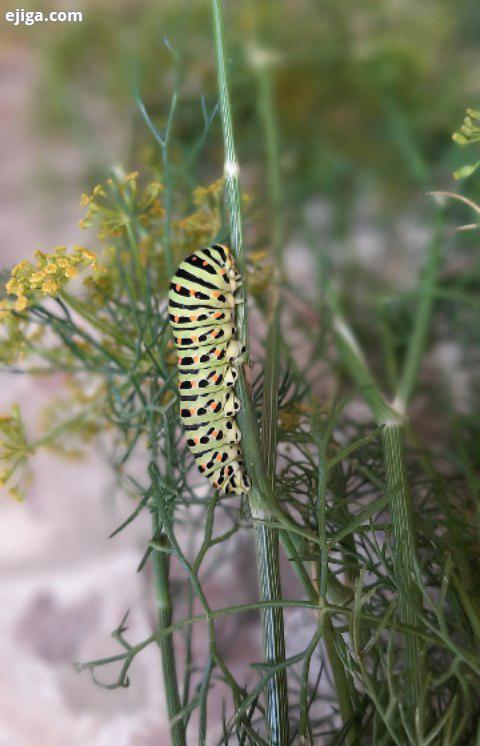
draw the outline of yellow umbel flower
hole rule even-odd
[[[137,171],[126,174],[118,172],[104,184],[100,184],[95,187],[90,195],[82,195],[81,202],[82,206],[87,207],[86,215],[80,222],[80,226],[84,228],[96,227],[98,233],[98,237],[101,241],[126,235],[131,226],[135,222],[150,229],[157,227],[158,220],[164,217],[164,209],[159,196],[163,188],[159,182],[155,181],[150,182],[143,188],[139,186],[138,181],[139,175]]]
[[[25,260],[15,266],[5,287],[8,294],[17,296],[13,309],[18,312],[23,312],[34,299],[37,293],[55,297],[67,283],[81,271],[87,268],[98,270],[96,255],[82,246],[74,246],[69,252],[65,246],[58,246],[49,254],[39,251],[35,252],[35,264]]]

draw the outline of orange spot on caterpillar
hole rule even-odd
[[[210,404],[212,410],[214,410],[216,408],[217,404],[216,402],[212,402],[211,406]]]
[[[218,380],[219,376],[220,375],[216,374],[212,377],[212,379],[215,384],[217,380]]]
[[[181,289],[181,285],[177,284],[176,284],[175,288],[178,293]]]
[[[196,356],[193,358],[194,362],[194,363],[198,363],[199,362],[199,358],[200,357]]]
[[[195,297],[195,291],[192,289],[190,289],[190,296]]]
[[[179,321],[179,316],[174,316],[174,321],[177,322]]]
[[[194,441],[196,445],[197,444],[199,443],[199,439],[198,437],[194,437]]]
[[[217,461],[221,461],[222,459],[222,458],[221,454],[218,454],[216,458]]]
[[[190,322],[191,320],[192,322],[197,320],[197,316],[193,315],[192,315],[188,318],[190,318]]]
[[[192,261],[196,261],[198,260],[196,256],[193,256],[192,259]]]
[[[190,415],[193,416],[195,414],[196,410],[194,409],[190,409],[189,412],[190,410]]]
[[[222,316],[222,312],[217,312],[214,314],[214,318],[218,319],[219,318]]]
[[[204,267],[208,266],[208,262],[207,261],[203,261],[203,263],[202,263]]]
[[[218,358],[220,356],[221,352],[221,350],[217,349],[213,352],[214,356]]]
[[[220,292],[216,291],[215,290],[212,294],[213,298],[218,298],[220,294]]]

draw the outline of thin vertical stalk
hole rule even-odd
[[[399,594],[400,619],[405,625],[416,627],[418,614],[422,607],[422,598],[416,579],[418,575],[418,563],[411,500],[402,441],[402,427],[397,423],[386,423],[382,429],[382,441],[387,488],[390,498],[393,538],[393,571]],[[412,688],[409,699],[412,703],[418,701],[421,685],[422,642],[414,635],[407,635],[406,640],[405,661],[408,672],[411,676]]]
[[[318,456],[319,460],[318,475],[317,516],[318,535],[320,542],[320,558],[315,563],[315,585],[318,592],[318,609],[317,616],[319,633],[323,639],[331,669],[343,726],[349,727],[345,741],[349,746],[353,746],[357,739],[357,729],[354,719],[355,715],[353,707],[350,684],[336,646],[335,630],[330,617],[326,610],[327,600],[328,567],[329,553],[327,541],[326,507],[327,487],[327,440],[326,436],[320,436],[318,443]]]
[[[280,301],[281,297],[280,282],[284,225],[282,209],[284,203],[280,166],[280,148],[273,96],[272,78],[268,62],[263,62],[256,65],[255,69],[258,89],[259,114],[265,143],[267,184],[270,201],[271,220],[270,225],[271,252],[273,263],[273,271],[270,286],[270,299],[269,320],[266,347],[266,359],[264,373],[264,393],[262,405],[262,438],[266,472],[272,489],[274,484],[276,461],[280,348]]]
[[[419,302],[405,360],[393,407],[389,406],[378,385],[371,374],[359,347],[350,330],[341,317],[333,299],[334,325],[338,347],[353,378],[359,386],[377,422],[382,428],[382,445],[387,487],[391,510],[393,539],[393,568],[399,596],[400,620],[406,624],[415,627],[418,615],[422,613],[422,599],[417,580],[419,571],[411,499],[403,445],[403,420],[416,383],[429,329],[440,262],[440,230],[443,223],[443,214],[438,212],[423,274],[419,287]],[[411,675],[412,687],[409,698],[411,703],[418,701],[422,680],[422,645],[418,638],[412,635],[406,635],[405,662],[407,670]]]
[[[173,199],[172,170],[170,158],[170,146],[171,136],[174,118],[178,101],[178,92],[175,90],[172,96],[166,126],[163,135],[156,128],[137,90],[133,93],[138,107],[146,124],[160,148],[161,152],[164,171],[164,178],[166,186],[165,199],[164,233],[163,250],[165,258],[165,263],[168,280],[172,277],[175,267],[171,240],[172,224]]]
[[[249,498],[252,517],[257,520],[255,527],[256,547],[259,578],[259,589],[262,600],[277,600],[282,598],[280,578],[278,542],[278,532],[268,525],[272,517],[266,509],[262,498],[271,498],[271,480],[265,470],[256,416],[250,390],[243,371],[239,376],[237,391],[241,404],[241,410],[239,418],[245,460],[252,482]],[[213,16],[219,97],[225,152],[224,170],[227,202],[229,212],[231,244],[241,270],[245,276],[244,244],[240,195],[239,166],[234,143],[232,118],[225,60],[221,6],[220,0],[211,0]],[[288,743],[288,703],[286,673],[283,669],[269,679],[266,695],[267,702],[266,715],[269,744],[283,746]],[[267,662],[276,664],[285,660],[285,647],[283,617],[281,608],[266,608],[262,613],[264,655]],[[244,302],[238,305],[237,326],[240,341],[248,351],[248,322],[245,298],[245,287],[242,287],[240,297]]]
[[[158,644],[160,649],[167,710],[170,726],[171,743],[175,746],[186,746],[184,725],[182,721],[176,719],[176,715],[181,711],[181,706],[178,686],[173,635],[158,635]],[[172,606],[169,575],[170,567],[170,556],[165,552],[155,550],[153,558],[155,589],[158,613],[158,627],[160,632],[172,625]],[[161,534],[160,542],[167,544],[165,535]]]
[[[270,200],[271,222],[271,251],[273,256],[274,270],[271,286],[270,304],[264,372],[264,386],[262,408],[262,443],[265,468],[270,488],[273,492],[275,483],[278,419],[278,400],[280,349],[280,295],[279,284],[281,253],[283,238],[283,225],[281,209],[282,197],[278,134],[274,113],[271,73],[264,65],[257,68],[257,75],[259,111],[266,151],[267,183]],[[262,598],[270,597],[274,590],[277,598],[281,598],[281,586],[279,568],[279,532],[263,524],[259,524],[257,528],[257,545],[265,555],[269,556],[270,578],[261,578]],[[264,645],[267,659],[275,657],[278,661],[285,657],[285,643],[283,621],[283,614],[278,614],[272,608],[265,617],[264,623],[269,627],[269,634],[265,636]],[[269,684],[276,683],[267,696],[271,701],[278,696],[279,691],[287,692],[286,669],[277,674],[278,682],[270,680]],[[283,737],[288,739],[288,704],[285,696],[283,700],[275,702],[275,710],[281,713],[281,721],[286,724]],[[268,650],[271,645],[271,640],[276,640],[277,650]],[[274,733],[275,723],[269,723],[269,732]],[[277,740],[283,736],[279,733]]]
[[[272,488],[274,484],[277,438],[280,332],[282,251],[284,236],[284,200],[280,164],[280,148],[278,128],[275,112],[273,84],[271,71],[274,57],[267,54],[261,56],[255,67],[258,90],[259,115],[264,137],[266,156],[266,173],[272,218],[270,234],[273,265],[272,289],[270,301],[270,318],[267,337],[262,418],[262,436],[266,469]],[[325,507],[326,487],[326,450],[324,442],[320,455],[320,480],[318,507],[318,534],[322,543],[321,556],[313,586],[313,598],[317,598],[319,604],[318,617],[319,636],[323,637],[333,677],[343,724],[353,723],[354,714],[350,693],[350,685],[336,646],[335,631],[331,620],[323,608],[326,602],[328,567],[328,553],[326,535]],[[308,724],[308,715],[304,716],[300,733],[307,741],[311,736]],[[346,744],[354,743],[355,734],[352,728],[346,737]],[[281,539],[286,539],[288,535],[282,530]],[[312,553],[319,548],[311,547]]]
[[[182,708],[179,691],[178,683],[174,642],[172,634],[163,635],[159,633],[158,642],[160,650],[167,711],[170,724],[170,734],[172,746],[186,746],[185,728],[183,721],[176,718]],[[170,574],[170,555],[166,552],[154,550],[153,557],[155,592],[158,614],[157,624],[160,633],[172,626],[172,619],[173,609],[171,597]],[[152,514],[153,534],[159,544],[168,546],[168,538],[162,530],[162,524],[160,516],[162,506],[157,502],[162,499],[158,490],[154,490],[155,509]],[[172,439],[171,426],[167,413],[165,417],[165,438],[167,453],[166,464],[170,476],[173,466]],[[151,424],[152,436],[152,455],[156,463],[158,457],[158,450],[155,437],[154,425],[153,420]]]
[[[402,416],[389,405],[370,371],[358,344],[351,331],[334,306],[334,328],[338,348],[352,377],[359,387],[377,423],[382,429],[382,438],[383,456],[392,522],[393,540],[393,561],[394,575],[399,597],[400,618],[403,623],[415,625],[415,621],[422,612],[422,601],[418,589],[414,592],[413,587],[418,565],[411,501],[402,442]],[[414,694],[410,700],[412,703],[419,691],[419,683],[421,679],[421,644],[416,637],[407,634],[405,654],[405,668],[410,672],[415,672],[413,683]]]
[[[211,4],[213,17],[219,103],[222,125],[224,145],[224,171],[226,195],[229,212],[231,247],[235,254],[238,264],[243,276],[245,276],[245,259],[239,175],[239,165],[234,144],[233,125],[225,59],[223,25],[221,5],[221,0],[211,0]],[[242,302],[238,306],[236,319],[239,338],[244,345],[248,342],[248,323],[246,303]],[[241,287],[239,294],[239,299],[245,301],[245,287]]]
[[[135,98],[146,123],[160,147],[166,184],[163,251],[165,258],[166,272],[169,281],[174,271],[174,263],[171,238],[171,228],[173,199],[172,174],[169,153],[169,148],[174,117],[178,100],[178,94],[176,89],[172,97],[166,127],[163,136],[157,131],[137,91]],[[158,643],[160,649],[167,710],[170,723],[170,734],[172,746],[186,746],[186,737],[184,723],[176,717],[182,708],[179,691],[173,636],[160,634]],[[158,627],[160,632],[171,626],[173,610],[170,589],[170,557],[168,553],[156,550],[153,555],[155,589],[158,611]],[[165,419],[165,433],[167,475],[170,479],[173,466],[173,451],[171,425],[167,415]],[[156,509],[153,514],[153,523],[154,535],[159,544],[169,545],[166,534],[161,531],[162,526],[159,517],[161,507],[157,502]],[[151,445],[155,464],[158,458],[158,450],[156,444],[156,436],[152,424]],[[155,491],[157,501],[161,499]]]
[[[421,360],[424,353],[426,340],[430,323],[434,301],[435,291],[441,256],[441,228],[443,224],[443,214],[438,210],[433,235],[430,245],[422,279],[418,287],[419,299],[415,315],[415,321],[410,339],[405,362],[399,386],[397,390],[394,406],[401,414],[405,412],[417,381]]]

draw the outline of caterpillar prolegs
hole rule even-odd
[[[235,417],[240,405],[233,390],[238,373],[236,368],[243,351],[236,337],[234,322],[235,308],[235,292],[242,280],[230,249],[223,245],[216,244],[191,254],[180,265],[170,285],[169,298],[169,315],[178,357],[180,416],[187,432],[187,443],[196,460],[200,470],[218,489],[227,494],[242,494],[248,491],[249,484],[239,444],[241,436]]]

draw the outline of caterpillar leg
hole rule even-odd
[[[226,350],[226,357],[229,362],[235,364],[238,358],[245,352],[245,348],[240,343],[237,339],[231,339],[228,343]]]

